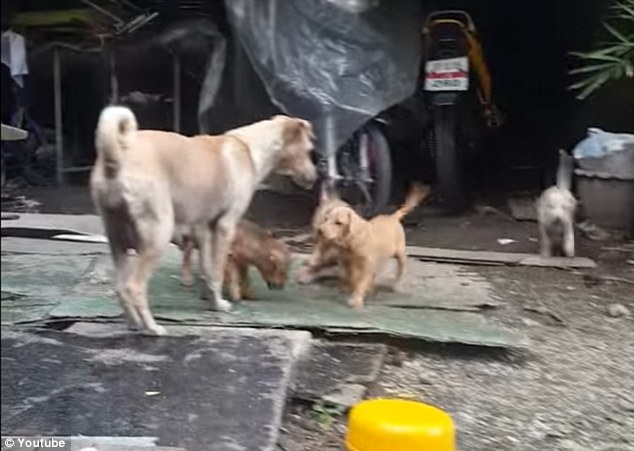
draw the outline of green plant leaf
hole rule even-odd
[[[604,74],[600,74],[586,87],[576,97],[581,100],[585,99],[598,90],[601,86],[607,82],[610,77],[610,75],[606,73],[602,73]]]
[[[607,30],[607,31],[618,39],[623,43],[628,43],[628,39],[623,35],[616,29],[608,23],[604,21],[603,25]]]
[[[569,70],[569,74],[583,77],[569,86],[569,90],[579,91],[576,97],[583,100],[599,89],[608,81],[627,77],[634,78],[634,0],[615,0],[608,9],[609,13],[604,18],[602,24],[607,32],[608,39],[598,43],[593,50],[585,52],[571,52],[571,55],[576,57],[582,62],[580,66]]]
[[[606,63],[590,65],[584,66],[570,70],[569,72],[572,76],[573,75],[592,72],[597,71],[604,70],[608,68],[613,66],[615,64],[610,62],[611,63]]]
[[[634,18],[634,2],[628,2],[624,3],[620,2],[617,2],[615,6],[614,4],[614,9],[621,11],[625,11],[627,13],[626,18]]]
[[[617,63],[621,62],[621,59],[615,56],[610,55],[605,53],[606,52],[596,52],[592,53],[588,53],[582,56],[580,56],[584,59],[615,62]],[[611,50],[612,53],[615,50]]]

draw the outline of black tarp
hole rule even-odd
[[[359,127],[382,111],[412,95],[416,87],[420,61],[420,30],[423,13],[417,0],[371,2],[368,9],[359,8],[355,11],[328,0],[233,0],[224,2],[234,37],[234,49],[230,48],[223,79],[224,86],[215,102],[199,108],[199,119],[202,131],[213,131],[222,123],[223,128],[240,125],[275,109],[310,120],[314,125],[318,137],[324,139],[324,119],[331,114],[335,124],[335,144],[341,144]],[[268,95],[262,94],[262,84]]]

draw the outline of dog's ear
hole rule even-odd
[[[346,213],[345,236],[348,237],[354,236],[356,234],[358,227],[358,219],[355,214],[352,210],[348,210]]]
[[[316,138],[312,124],[309,121],[300,119],[299,120],[302,125],[302,126],[306,131],[310,139],[315,140]]]
[[[285,129],[285,137],[288,142],[303,139],[307,137],[311,140],[315,140],[315,136],[313,126],[309,121],[301,119],[284,116],[276,116],[273,118],[283,118],[287,120],[284,125]]]
[[[346,229],[346,239],[351,243],[355,243],[359,244],[367,239],[367,227],[365,227],[365,220],[360,216],[353,210],[349,209],[347,213],[348,217],[347,218],[348,223]]]

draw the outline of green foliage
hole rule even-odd
[[[578,91],[577,98],[584,99],[588,97],[609,81],[625,78],[634,78],[634,0],[617,0],[609,9],[608,13],[602,24],[607,32],[609,39],[599,44],[591,52],[577,52],[571,53],[581,61],[580,66],[570,71],[570,75],[580,75],[580,80],[570,86],[571,90]]]
[[[323,429],[330,429],[335,421],[335,419],[341,415],[344,411],[343,407],[338,406],[328,405],[323,402],[318,402],[312,405],[312,410],[316,415],[319,423]]]

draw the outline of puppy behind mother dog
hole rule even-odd
[[[90,187],[92,197],[108,237],[116,274],[116,293],[129,327],[149,334],[164,335],[165,329],[156,323],[149,308],[147,294],[149,281],[173,235],[175,225],[194,226],[201,249],[203,296],[212,303],[212,308],[219,311],[229,311],[230,303],[222,298],[223,271],[236,226],[248,207],[258,184],[272,173],[288,175],[301,186],[309,189],[316,180],[317,174],[310,155],[313,149],[313,129],[308,121],[281,115],[230,131],[218,136],[205,135],[189,137],[170,132],[138,129],[136,117],[130,109],[118,106],[108,106],[101,112],[96,131],[97,158],[91,176]],[[129,250],[134,250],[137,255],[130,255]]]

